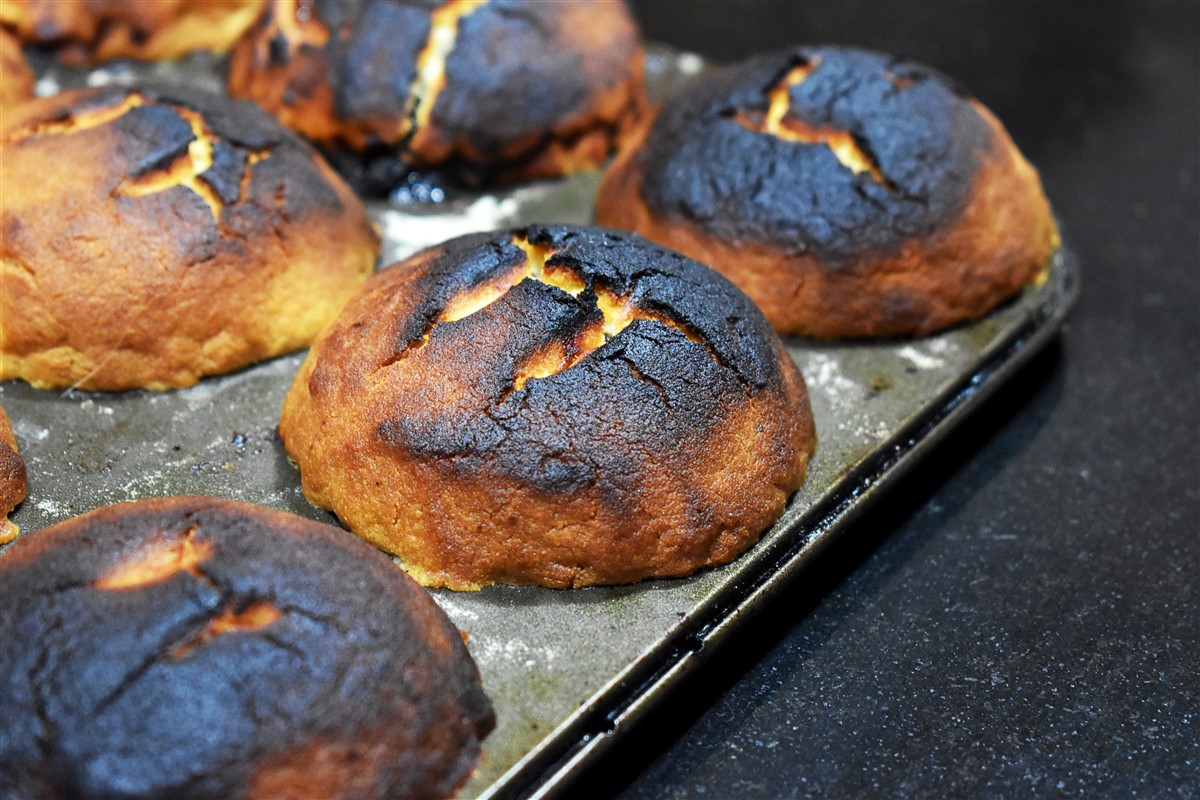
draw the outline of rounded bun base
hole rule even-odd
[[[746,297],[713,271],[628,234],[589,228],[549,227],[460,238],[378,273],[315,344],[286,397],[279,431],[311,501],[334,511],[350,530],[401,558],[407,570],[423,584],[467,590],[498,582],[562,588],[680,576],[733,559],[782,514],[788,498],[801,484],[816,440],[804,382],[782,344]]]
[[[252,104],[191,90],[77,90],[21,105],[4,130],[3,243],[0,247],[0,379],[21,378],[38,387],[115,391],[133,388],[162,389],[192,385],[204,375],[224,373],[307,345],[374,269],[380,242],[360,201],[310,147]]]
[[[494,715],[460,635],[431,597],[378,552],[337,528],[268,509],[213,498],[179,497],[110,506],[21,538],[0,561],[6,606],[5,636],[0,637],[0,709],[6,732],[0,739],[0,792],[20,797],[226,797],[446,798],[467,780],[480,755],[480,739],[494,727]]]

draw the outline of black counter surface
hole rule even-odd
[[[567,795],[634,798],[887,797],[1200,797],[1200,334],[1200,3],[835,2],[630,1],[647,37],[726,62],[793,43],[843,43],[890,51],[932,65],[956,79],[996,112],[1040,174],[1082,270],[1083,294],[1061,335],[841,538],[839,544],[772,603],[578,782]]]

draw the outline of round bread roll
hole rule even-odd
[[[380,243],[360,201],[312,149],[251,103],[181,88],[166,90],[109,88],[77,91],[25,103],[9,115],[0,143],[5,178],[0,190],[0,379],[20,378],[41,387],[107,390],[178,387],[307,345],[372,271]]]
[[[0,28],[0,110],[5,110],[9,107],[33,97],[34,78],[33,73],[23,54],[19,41],[4,30]]]
[[[197,49],[224,53],[257,16],[266,0],[5,0],[0,6],[0,23],[12,29],[24,41],[54,48],[65,62],[76,64],[92,64],[115,58],[154,60],[175,58]]]
[[[0,625],[0,796],[100,798],[284,798],[445,798],[467,779],[480,755],[480,740],[494,726],[494,715],[459,633],[428,595],[378,552],[334,527],[275,511],[213,498],[182,497],[113,505],[21,538],[0,561],[5,610]]]
[[[276,0],[234,49],[229,76],[230,93],[256,100],[290,127],[316,141],[363,153],[367,164],[352,184],[369,191],[387,191],[409,169],[441,168],[464,182],[504,182],[555,176],[599,165],[645,106],[641,50],[636,27],[621,0],[578,0],[566,3],[535,0],[450,0],[440,3],[412,3],[393,0]]]
[[[800,48],[763,56],[705,77],[672,96],[631,148],[621,153],[602,183],[596,212],[599,223],[635,231],[718,269],[754,299],[778,332],[824,337],[921,335],[982,315],[1041,275],[1059,241],[1056,226],[1035,170],[1022,157],[999,122],[983,106],[928,68],[878,54],[845,48]]]
[[[7,416],[0,407],[0,544],[7,544],[19,534],[19,527],[7,519],[7,515],[23,501],[26,495],[27,485],[25,464],[18,451],[18,447]]]
[[[422,584],[466,590],[497,582],[563,587],[633,582],[653,577],[678,576],[731,560],[759,538],[803,481],[816,438],[805,386],[795,365],[757,308],[730,283],[701,265],[630,234],[593,228],[537,227],[458,238],[378,273],[315,344],[286,397],[279,431],[312,503],[333,510],[349,529],[398,557]]]

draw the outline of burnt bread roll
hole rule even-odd
[[[112,505],[19,539],[0,561],[5,610],[0,630],[0,797],[447,798],[468,778],[480,755],[480,741],[494,726],[493,712],[459,633],[427,593],[380,553],[337,528],[272,510],[215,498],[179,497]]]
[[[77,90],[25,103],[7,116],[0,143],[5,179],[0,190],[0,379],[20,378],[40,387],[109,390],[178,387],[307,345],[372,271],[380,243],[361,202],[309,146],[255,105],[188,88]]]
[[[921,335],[981,316],[1042,274],[1058,242],[1057,229],[1038,177],[993,114],[929,68],[870,52],[836,47],[798,48],[759,57],[704,77],[670,97],[633,145],[618,156],[600,188],[596,216],[601,224],[632,230],[718,269],[756,301],[777,331],[821,337]]]
[[[14,436],[6,413],[0,407],[0,544],[7,544],[19,534],[19,528],[7,518],[8,514],[25,499],[27,488],[25,463],[19,454],[17,441]]]
[[[0,110],[5,110],[9,107],[33,97],[34,79],[33,73],[22,51],[20,42],[6,31],[0,28]]]
[[[392,0],[276,0],[233,50],[228,83],[231,94],[256,100],[292,128],[324,146],[360,152],[368,165],[354,186],[377,192],[392,187],[371,185],[371,173],[381,171],[378,165],[423,169],[437,168],[464,183],[507,182],[557,176],[600,164],[644,109],[643,58],[636,27],[622,0],[579,0],[567,3],[520,0],[448,0],[444,2],[400,2]]]
[[[224,53],[253,21],[266,0],[5,0],[0,6],[0,23],[16,33],[23,41],[55,49],[59,59],[72,64],[93,64],[116,58],[147,60],[172,59],[197,50]]]
[[[802,484],[816,438],[803,378],[757,308],[729,282],[704,266],[628,233],[583,227],[533,227],[457,238],[376,274],[315,343],[285,399],[279,431],[311,502],[334,511],[350,530],[400,558],[411,575],[425,585],[467,590],[498,582],[563,587],[634,582],[653,577],[680,576],[735,558],[781,515],[789,496]]]

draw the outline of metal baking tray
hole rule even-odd
[[[627,586],[565,590],[496,586],[473,593],[434,592],[435,599],[465,633],[497,715],[497,728],[484,743],[485,758],[461,797],[548,797],[562,790],[573,771],[599,755],[784,584],[798,577],[859,513],[1055,334],[1078,294],[1078,268],[1065,247],[1054,254],[1046,279],[978,322],[927,338],[866,343],[820,343],[796,338],[787,343],[808,384],[820,442],[805,485],[792,499],[783,517],[748,553],[731,564],[689,577]],[[188,493],[212,495],[256,503],[335,523],[334,517],[308,504],[275,431],[282,400],[304,354],[292,354],[178,391],[103,393],[38,391],[20,382],[0,383],[0,404],[7,410],[27,466],[29,497],[11,516],[25,535],[83,512],[120,501]],[[385,238],[383,263],[460,233],[533,222],[590,223],[597,174],[477,196],[442,196],[441,202],[386,202],[370,206]],[[171,67],[124,64],[79,74],[43,65],[39,92],[73,84],[136,80],[149,72],[157,80],[195,80],[218,86],[215,62],[195,57]],[[703,68],[697,57],[652,47],[647,67],[654,94]]]

